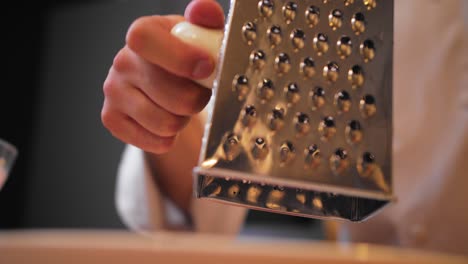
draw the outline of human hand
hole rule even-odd
[[[146,151],[158,154],[168,152],[173,144],[178,134],[187,124],[192,116],[200,112],[207,105],[212,91],[197,84],[192,80],[199,80],[210,76],[214,69],[215,61],[209,53],[197,47],[185,43],[170,33],[173,26],[185,19],[191,23],[209,28],[220,29],[224,26],[224,14],[222,9],[216,1],[210,0],[194,0],[186,8],[185,17],[174,15],[141,17],[134,21],[127,32],[125,47],[120,50],[115,57],[111,68],[103,86],[105,98],[101,114],[101,118],[104,125],[114,136],[125,142],[138,147]]]

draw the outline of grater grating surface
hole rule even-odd
[[[353,221],[363,221],[393,200],[391,171],[392,133],[393,1],[313,0],[290,1],[272,0],[233,0],[221,52],[220,65],[214,87],[214,97],[211,103],[199,166],[194,169],[196,197],[213,199],[257,209],[308,217],[345,219]]]

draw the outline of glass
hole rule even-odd
[[[16,159],[18,152],[16,147],[10,143],[4,140],[0,139],[0,190],[1,190],[8,177],[10,170],[12,167]]]

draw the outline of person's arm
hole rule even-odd
[[[197,165],[203,132],[203,118],[199,116],[195,116],[189,123],[186,128],[181,131],[178,135],[173,146],[170,151],[164,154],[156,154],[149,152],[145,152],[155,182],[166,196],[170,199],[180,208],[185,212],[189,212],[192,194],[192,170]]]
[[[214,70],[214,60],[208,52],[185,43],[169,33],[174,25],[184,20],[182,16],[151,16],[137,19],[129,28],[126,39],[126,45],[116,56],[103,87],[105,99],[102,111],[102,122],[113,135],[128,144],[119,169],[117,188],[117,206],[122,219],[132,228],[138,230],[154,230],[170,226],[171,215],[186,215],[180,223],[192,223],[193,230],[233,233],[237,232],[245,215],[245,209],[225,206],[192,198],[192,170],[198,159],[201,144],[203,122],[198,114],[207,104],[211,95],[211,90],[200,86],[192,80],[207,78]],[[191,23],[205,27],[220,29],[224,28],[224,12],[215,0],[194,0],[188,5],[184,18]]]
[[[191,118],[199,113],[207,104],[212,91],[197,84],[193,80],[206,78],[213,72],[215,62],[209,53],[199,48],[185,43],[171,34],[172,27],[185,19],[181,16],[171,15],[169,16],[150,16],[138,18],[129,28],[126,38],[126,45],[116,56],[103,87],[105,98],[101,115],[103,124],[114,136],[151,154],[147,155],[152,169],[157,175],[157,183],[161,184],[161,190],[181,208],[188,209],[191,183],[189,167],[193,167],[197,158],[202,134],[200,121],[190,122]],[[185,18],[191,23],[218,29],[224,27],[224,14],[222,9],[215,1],[203,0],[191,1],[187,8]]]

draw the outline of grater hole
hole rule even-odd
[[[254,204],[258,203],[258,199],[262,192],[262,190],[259,186],[255,185],[253,185],[247,190],[246,201],[250,203]]]
[[[369,10],[371,10],[377,7],[377,0],[363,0],[363,3],[365,7]]]
[[[226,160],[231,161],[235,159],[239,154],[241,150],[240,138],[241,137],[236,134],[231,132],[225,135],[224,143],[223,144],[223,148],[224,156]]]
[[[312,57],[306,57],[300,64],[300,71],[303,76],[307,78],[309,78],[315,75],[316,70],[315,69],[315,63]]]
[[[314,5],[310,6],[309,6],[306,11],[305,14],[306,21],[309,26],[310,27],[314,27],[319,23],[320,19],[320,9],[316,6],[312,6]]]
[[[279,152],[280,161],[282,165],[284,165],[290,163],[295,157],[295,148],[292,142],[288,141],[285,141],[280,145]]]
[[[312,93],[311,92],[312,106],[312,110],[316,110],[321,108],[325,105],[326,101],[325,96],[325,90],[321,87],[316,87]]]
[[[250,64],[254,69],[261,70],[263,69],[266,63],[266,56],[264,52],[260,50],[256,50],[252,52],[249,57]]]
[[[317,145],[315,144],[313,144],[304,149],[305,164],[305,168],[315,168],[319,166],[321,162],[321,154],[319,149]]]
[[[375,161],[375,157],[372,153],[368,152],[364,152],[361,157],[359,157],[357,164],[357,170],[360,176],[366,178],[372,175],[377,166],[377,165]]]
[[[313,47],[319,56],[321,56],[328,51],[329,47],[328,41],[328,37],[327,35],[322,33],[319,33],[314,37],[313,42]]]
[[[271,45],[272,47],[279,45],[282,41],[282,32],[281,27],[277,25],[272,25],[267,31],[267,35]]]
[[[291,68],[291,64],[289,56],[285,53],[280,53],[275,59],[275,67],[276,71],[280,74],[284,74],[288,72],[289,72],[290,68]]]
[[[242,30],[242,35],[244,40],[248,45],[252,45],[255,40],[256,40],[257,36],[257,28],[255,23],[251,22],[247,22],[243,25]]]
[[[376,103],[375,98],[371,95],[365,95],[360,101],[360,110],[362,115],[366,118],[367,118],[371,117],[375,115],[377,110],[376,107]]]
[[[348,154],[346,150],[341,148],[339,148],[335,150],[335,152],[331,155],[330,160],[330,167],[333,172],[337,175],[339,175],[343,173],[348,167],[349,163],[348,158]]]
[[[354,65],[348,72],[348,80],[354,90],[355,89],[363,86],[365,79],[364,72],[361,66],[357,65]]]
[[[290,37],[291,39],[292,44],[295,50],[296,51],[300,49],[304,48],[305,44],[305,37],[306,39],[305,33],[303,30],[299,29],[294,29],[291,33]]]
[[[318,196],[317,196],[312,199],[312,207],[313,205],[314,209],[319,210],[323,210],[323,204],[322,199]]]
[[[285,109],[278,106],[277,105],[268,115],[268,125],[271,130],[276,131],[281,129],[284,125]]]
[[[334,102],[337,107],[339,111],[339,112],[346,113],[350,111],[352,105],[351,98],[350,94],[346,91],[340,91],[335,95]]]
[[[257,120],[257,112],[256,108],[252,105],[247,105],[242,112],[241,123],[242,123],[244,127],[250,127],[254,126]]]
[[[301,96],[300,95],[300,90],[297,84],[298,83],[290,83],[285,87],[286,97],[287,102],[291,105],[295,104],[300,101]]]
[[[351,20],[352,30],[356,33],[354,34],[359,35],[365,32],[366,28],[366,22],[365,17],[362,13],[358,12],[359,13],[354,14]]]
[[[333,62],[329,62],[323,69],[323,77],[328,81],[332,83],[334,83],[338,80],[339,76],[339,65],[335,62],[331,61]]]
[[[239,185],[235,184],[234,184],[228,188],[228,196],[231,198],[236,198],[240,193],[240,189]]]
[[[349,122],[345,129],[345,133],[346,139],[349,144],[356,144],[361,142],[363,138],[363,134],[362,129],[360,122],[356,120],[353,120]]]
[[[249,80],[245,75],[236,75],[233,80],[233,90],[237,95],[238,100],[244,100],[245,98],[249,92],[250,91]]]
[[[283,17],[287,25],[288,24],[289,24],[295,19],[297,10],[297,4],[294,2],[288,2],[283,6],[282,11]]]
[[[274,4],[273,0],[260,0],[258,4],[258,8],[259,14],[263,17],[268,18],[272,16],[274,12]]]
[[[275,93],[274,86],[273,82],[269,79],[265,78],[258,84],[257,89],[257,94],[258,98],[260,98],[262,103],[264,103],[271,100],[274,96]]]
[[[209,184],[204,188],[203,187],[202,194],[205,196],[210,197],[217,196],[221,193],[222,189],[222,187],[216,182],[212,182]]]
[[[341,59],[345,59],[351,55],[352,51],[352,42],[350,37],[346,36],[341,36],[339,40],[337,42],[337,53],[340,57]]]
[[[343,13],[342,11],[338,9],[335,9],[331,11],[328,17],[329,21],[329,25],[334,31],[341,27],[343,23]]]
[[[252,157],[256,160],[264,160],[267,156],[269,152],[269,149],[265,139],[261,137],[256,137],[253,143],[253,145],[251,151]]]
[[[308,115],[304,113],[300,112],[298,112],[295,117],[294,120],[296,132],[299,134],[297,135],[303,135],[307,134],[310,130],[310,120]]]
[[[360,46],[360,51],[361,55],[366,63],[371,61],[374,59],[376,51],[375,45],[373,41],[368,39],[369,40],[365,40]]]
[[[330,116],[328,116],[324,118],[323,119],[319,124],[318,129],[319,134],[321,135],[321,139],[325,141],[329,141],[336,133],[336,126],[334,118]]]
[[[303,190],[299,189],[296,189],[295,197],[297,201],[298,202],[302,205],[305,205],[306,201],[306,194]]]
[[[284,188],[276,186],[269,192],[265,205],[265,206],[270,209],[279,210],[286,210],[286,207],[283,206],[283,200],[285,196],[285,193]]]

